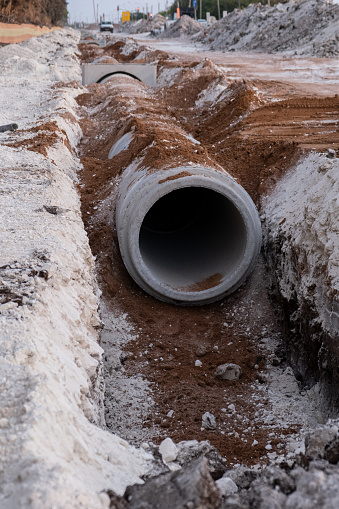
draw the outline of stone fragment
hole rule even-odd
[[[332,164],[329,162],[327,162],[327,163],[319,165],[318,170],[319,173],[324,173],[326,172],[332,168]]]
[[[330,159],[332,159],[336,157],[336,151],[333,149],[328,149],[326,157]]]
[[[192,440],[188,441],[182,441],[177,444],[178,450],[178,455],[176,460],[182,467],[197,459],[203,457],[207,458],[209,472],[214,480],[221,478],[226,471],[226,460],[220,454],[216,448],[211,445],[209,441],[202,441]]]
[[[212,429],[212,430],[216,429],[216,420],[213,414],[207,412],[203,414],[202,419],[202,428],[208,429]]]
[[[224,363],[226,364],[219,365],[216,369],[213,375],[217,378],[225,380],[235,380],[239,379],[242,373],[241,367],[236,364],[232,363]]]
[[[339,492],[338,488],[339,484],[339,476],[338,472],[328,473],[318,470],[310,472],[302,471],[296,483],[296,490],[288,496],[284,509],[311,509],[315,508],[320,509],[337,509],[339,506]]]
[[[238,489],[237,485],[235,484],[233,480],[227,477],[221,477],[223,478],[217,480],[216,483],[223,497],[227,497],[235,493],[237,493]]]
[[[260,486],[255,486],[250,496],[251,507],[263,509],[285,509],[286,496],[282,493],[268,486],[258,485]]]
[[[52,268],[52,267],[51,263],[43,263],[41,267],[39,267],[38,276],[43,278],[47,280],[55,273],[55,267]]]
[[[110,503],[109,507],[111,508],[118,509],[127,509],[128,505],[124,497],[122,497],[118,495],[112,490],[108,490],[106,493],[110,499]]]
[[[128,487],[124,496],[128,503],[128,509],[185,509],[192,508],[217,509],[221,507],[222,499],[221,494],[209,472],[206,459],[199,459],[189,464],[185,470],[181,469],[175,472],[158,476],[149,480],[143,485],[137,484]]]
[[[0,305],[0,314],[5,311],[18,307],[18,304],[16,302],[10,301]]]
[[[324,425],[317,428],[310,433],[306,435],[305,440],[305,454],[308,460],[312,460],[321,459],[325,457],[325,451],[327,451],[332,443],[338,440],[339,436],[338,427],[334,425]]]
[[[202,357],[207,354],[208,350],[207,346],[206,345],[202,345],[198,347],[195,353],[196,353],[197,357]]]
[[[170,472],[170,467],[171,463],[165,463],[163,460],[161,455],[159,451],[159,447],[151,442],[147,444],[148,448],[143,447],[149,454],[153,456],[153,461],[149,463],[146,472],[142,476],[142,481],[146,481],[159,475],[166,474]]]
[[[177,457],[178,452],[177,448],[175,444],[172,440],[171,438],[167,437],[166,439],[162,441],[159,447],[159,451],[162,457],[163,461],[168,462],[174,461]]]
[[[278,486],[282,493],[287,495],[291,493],[295,490],[295,483],[294,479],[290,476],[282,469],[275,465],[271,465],[263,470],[262,475],[262,480],[273,488],[276,488]]]
[[[113,506],[111,505],[112,501],[111,498],[108,493],[104,492],[100,492],[98,496],[100,500],[102,509],[109,509]],[[119,505],[121,506],[114,505],[114,508],[119,509],[125,509],[126,505],[127,504],[124,505]],[[121,503],[121,504],[125,503],[123,502],[125,501],[121,500]],[[121,498],[122,497],[117,497],[117,501],[119,498],[121,499]]]
[[[18,124],[14,123],[11,124],[3,125],[0,126],[0,132],[2,133],[8,131],[16,131],[14,130],[18,129]]]
[[[324,459],[328,461],[329,463],[333,464],[337,464],[339,460],[339,437],[336,437],[334,441],[329,444],[325,451],[324,455]]]
[[[63,210],[61,207],[48,205],[43,205],[43,207],[46,211],[47,212],[53,215],[58,215],[62,214]]]
[[[227,477],[231,478],[240,489],[248,489],[254,480],[258,478],[259,474],[258,472],[254,471],[243,465],[238,466],[240,467],[236,467],[226,473]]]

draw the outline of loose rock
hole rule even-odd
[[[162,457],[163,461],[167,462],[171,462],[175,460],[177,456],[178,452],[177,448],[175,444],[172,440],[171,438],[167,437],[166,439],[162,441],[159,447],[159,451]]]
[[[171,508],[180,509],[194,508],[215,509],[220,508],[222,499],[221,494],[214,482],[208,470],[208,466],[206,458],[192,462],[185,470],[182,469],[176,472],[159,476],[148,481],[143,485],[138,484],[128,487],[125,493],[125,498],[128,502],[128,509],[167,509]]]
[[[178,463],[183,467],[187,465],[198,458],[205,457],[208,462],[208,468],[211,475],[214,480],[221,478],[226,471],[226,460],[220,454],[216,448],[211,445],[209,441],[203,441],[199,442],[196,440],[191,440],[189,441],[184,441],[177,444],[178,450],[178,455],[176,461]]]
[[[213,375],[217,378],[225,380],[236,380],[240,378],[242,373],[241,367],[236,364],[231,363],[227,363],[218,366]]]
[[[208,412],[206,412],[202,417],[202,428],[210,429],[212,430],[216,429],[216,421],[214,415]]]
[[[221,492],[223,497],[227,497],[237,492],[238,491],[238,487],[237,486],[232,479],[231,479],[227,477],[224,477],[216,481],[216,483]]]

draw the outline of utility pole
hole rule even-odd
[[[202,0],[200,0],[200,18],[198,19],[202,19]]]
[[[217,0],[218,15],[218,20],[220,20],[220,2],[221,1]]]
[[[94,0],[93,0],[93,4],[94,14],[94,22],[96,22],[96,13]]]

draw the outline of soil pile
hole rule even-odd
[[[178,20],[174,23],[170,24],[168,28],[158,36],[159,39],[168,38],[175,38],[191,36],[193,34],[195,34],[201,31],[202,27],[200,23],[188,16],[184,15]]]
[[[193,501],[191,507],[211,509],[302,509],[306,508],[337,509],[339,502],[338,486],[339,480],[338,455],[338,421],[332,421],[311,433],[305,441],[305,452],[299,456],[294,467],[290,468],[283,464],[279,466],[272,464],[260,470],[251,469],[243,465],[239,465],[221,475],[222,465],[214,451],[209,450],[208,446],[192,442],[178,445],[174,451],[177,457],[172,466],[179,464],[183,468],[176,472],[168,472],[146,481],[145,485],[136,485],[127,489],[123,497],[117,497],[111,494],[111,499],[115,507],[123,509],[137,509],[142,506],[154,509],[165,509],[177,507],[187,507],[186,500]],[[186,461],[182,461],[186,455]]]
[[[202,43],[209,44],[209,48],[217,50],[240,51],[245,50],[250,51],[279,52],[292,51],[298,55],[305,55],[327,57],[334,57],[339,55],[339,5],[330,3],[326,0],[299,0],[286,3],[279,3],[272,7],[264,6],[260,3],[252,4],[242,10],[237,9],[205,31],[199,38]]]
[[[150,32],[153,30],[160,29],[164,24],[166,20],[161,14],[157,14],[151,19],[142,19],[136,22],[132,22],[132,21],[124,23],[122,27],[122,31],[128,33],[134,34],[139,33]]]

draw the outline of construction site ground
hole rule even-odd
[[[67,28],[0,48],[0,106],[2,131],[0,135],[1,232],[0,295],[1,358],[0,395],[0,507],[39,509],[134,507],[126,488],[147,489],[149,480],[157,482],[159,473],[194,476],[198,493],[202,480],[207,481],[211,507],[273,508],[296,509],[315,507],[338,508],[339,435],[338,415],[339,238],[338,234],[339,136],[338,59],[314,58],[292,54],[230,53],[206,51],[196,40],[157,40],[149,36],[86,34]],[[178,306],[159,301],[142,291],[129,275],[121,259],[115,221],[115,207],[125,169],[132,170],[141,162],[148,171],[198,165],[224,168],[250,194],[259,211],[263,236],[262,250],[252,275],[231,295],[205,306]],[[157,67],[157,87],[151,87],[122,74],[104,83],[81,84],[81,62],[146,62]],[[240,379],[224,380],[216,377],[217,367],[234,362],[241,370]],[[167,437],[175,441],[175,456],[163,461],[158,446]],[[201,458],[200,468],[186,464],[209,451],[212,461]],[[158,498],[166,508],[177,506],[163,497],[162,487]],[[279,9],[294,9],[295,2]],[[90,38],[80,45],[81,35]]]
[[[186,40],[159,41],[141,35],[125,38],[118,34],[109,37],[104,48],[82,44],[79,52],[83,62],[102,61],[108,57],[121,62],[154,61],[158,68],[158,86],[153,90],[143,88],[143,97],[129,96],[123,77],[91,86],[78,97],[83,135],[79,150],[81,163],[82,212],[92,251],[96,258],[97,277],[102,293],[102,345],[105,350],[105,409],[107,427],[137,445],[149,441],[158,444],[168,436],[176,442],[184,440],[209,440],[225,458],[229,467],[237,464],[262,465],[270,461],[287,461],[300,449],[304,432],[327,419],[321,411],[316,387],[306,387],[296,379],[285,358],[282,316],[271,293],[271,279],[265,268],[265,260],[261,255],[253,273],[244,285],[232,295],[216,303],[199,307],[180,307],[158,301],[144,293],[131,279],[121,261],[113,218],[115,197],[121,173],[141,148],[132,146],[109,161],[109,151],[126,124],[134,117],[140,119],[165,112],[173,117],[179,126],[200,143],[199,149],[231,173],[248,192],[262,214],[265,200],[281,177],[289,171],[299,158],[311,151],[322,153],[339,149],[338,128],[339,106],[338,88],[339,60],[254,53],[227,53],[208,51]],[[238,364],[242,370],[242,378],[234,381],[217,380],[214,374],[217,366],[227,362]],[[206,411],[216,416],[216,429],[202,428],[202,416]],[[123,93],[120,102],[110,100],[110,88],[118,85]],[[152,133],[147,131],[147,122],[140,121],[137,128],[144,129],[145,146],[152,142]],[[154,153],[154,158],[167,157],[168,152],[165,141]]]

